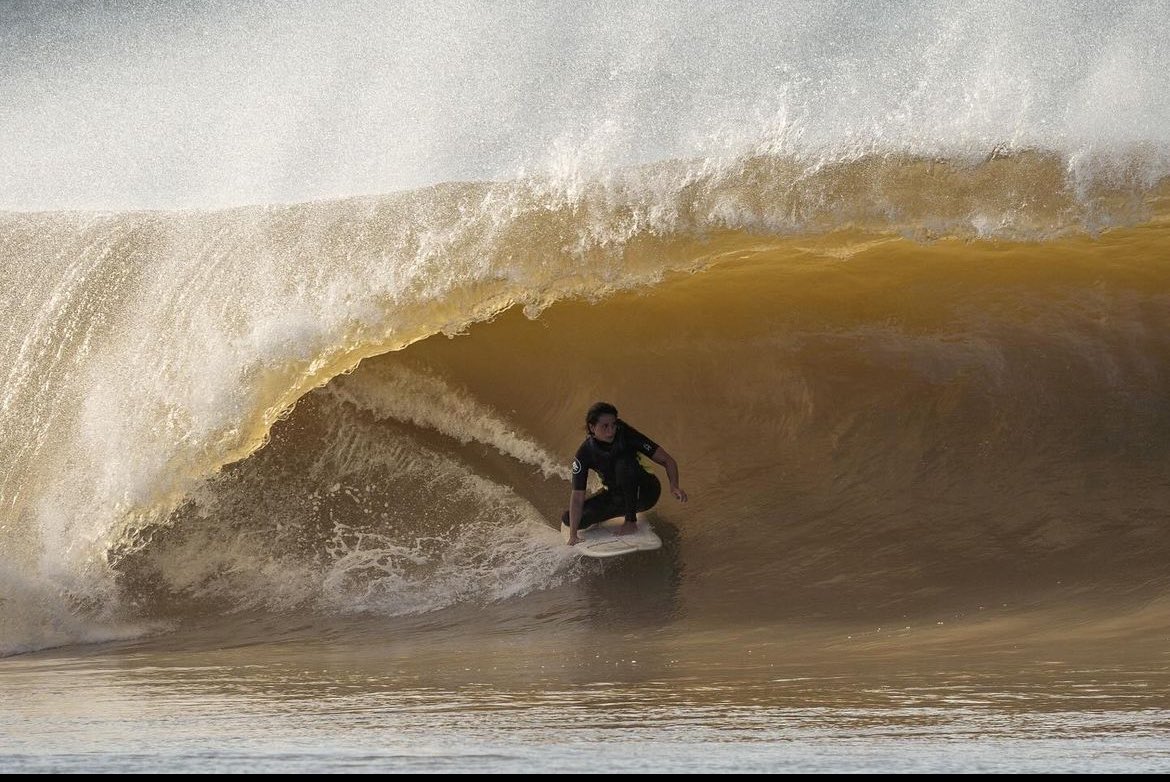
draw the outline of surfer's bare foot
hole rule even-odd
[[[637,532],[637,527],[636,522],[625,522],[616,532],[616,534],[621,535],[633,534]]]

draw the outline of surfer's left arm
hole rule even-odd
[[[678,465],[674,458],[660,446],[655,451],[651,457],[654,462],[661,465],[665,468],[669,482],[671,494],[678,500],[682,502],[686,502],[688,498],[686,492],[680,488],[679,483]]]

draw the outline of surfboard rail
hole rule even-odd
[[[595,558],[608,558],[631,554],[640,551],[649,551],[661,548],[662,542],[644,515],[640,513],[637,517],[637,532],[626,535],[619,535],[615,533],[624,523],[624,519],[618,518],[608,520],[579,531],[578,536],[582,540],[572,548],[580,555]],[[561,524],[562,540],[567,544],[569,532],[568,526]]]

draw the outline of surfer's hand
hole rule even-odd
[[[678,501],[686,503],[688,499],[687,493],[683,490],[677,486],[670,489],[672,494]]]

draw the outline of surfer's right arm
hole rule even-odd
[[[574,489],[571,494],[569,509],[569,522],[570,532],[568,541],[568,545],[574,545],[580,542],[577,533],[581,519],[585,496],[585,491]]]
[[[592,463],[588,438],[578,449],[571,466],[571,484],[572,490],[569,509],[569,525],[570,531],[568,545],[574,545],[582,541],[577,534],[582,515],[587,485],[587,475]]]

